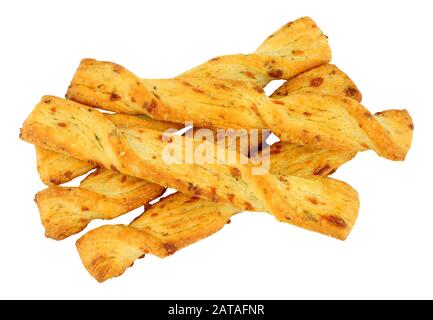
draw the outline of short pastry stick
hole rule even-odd
[[[178,250],[211,235],[221,229],[238,210],[226,204],[215,203],[195,197],[188,196],[179,192],[164,198],[152,206],[128,226],[124,225],[106,225],[93,230],[87,233],[77,241],[77,248],[83,264],[88,271],[97,281],[101,282],[120,275],[133,264],[135,260],[142,257],[146,254],[151,254],[162,258],[172,254]]]
[[[169,164],[163,156],[169,150],[178,148],[186,153],[194,152],[200,147],[216,148],[214,144],[172,135],[168,140],[164,140],[160,132],[148,129],[126,130],[119,130],[98,111],[71,101],[48,96],[42,98],[24,124],[21,134],[22,139],[49,149],[68,154],[77,159],[96,162],[105,167],[164,186],[171,187],[185,194],[216,202],[228,204],[241,210],[260,211],[268,211],[280,220],[341,239],[346,238],[356,219],[359,203],[356,191],[346,184],[330,178],[310,179],[293,176],[277,176],[270,174],[254,175],[252,165],[207,164],[191,163]],[[54,106],[56,111],[51,111]]]
[[[137,208],[162,195],[166,189],[162,186],[133,177],[121,174],[105,169],[98,169],[81,182],[80,187],[51,187],[40,192],[36,195],[35,200],[39,208],[42,223],[45,229],[46,236],[53,239],[61,240],[84,229],[92,219],[111,219]]]
[[[216,57],[178,76],[180,78],[211,78],[237,80],[247,81],[262,88],[272,80],[277,79],[289,79],[305,71],[329,62],[331,59],[331,51],[326,37],[311,18],[305,17],[288,23],[272,34],[256,49],[254,53],[246,55],[239,54],[235,55],[228,55]]]
[[[35,146],[37,158],[37,170],[42,181],[45,185],[50,186],[60,185],[86,173],[95,167],[93,164],[73,158],[68,155],[49,150],[38,146]]]

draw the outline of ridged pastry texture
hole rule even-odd
[[[160,200],[148,208],[129,225],[106,225],[88,232],[77,241],[77,249],[85,267],[94,278],[101,282],[120,275],[133,264],[136,259],[141,258],[146,254],[151,254],[162,258],[168,256],[185,247],[213,234],[222,228],[225,224],[230,222],[230,218],[240,211],[232,206],[198,198],[178,192]],[[278,150],[277,156],[271,158],[271,173],[278,175],[297,175],[301,177],[325,176],[333,171],[346,161],[350,160],[350,154],[345,158],[340,154],[339,158],[335,152],[306,146],[297,146],[279,142],[272,146],[270,150]],[[310,201],[317,201],[313,196]]]
[[[41,221],[45,229],[46,236],[53,239],[61,240],[84,229],[91,220],[98,219],[112,219],[139,207],[160,196],[164,193],[165,188],[157,184],[152,183],[133,177],[117,173],[111,170],[103,169],[98,169],[82,181],[79,187],[50,187],[36,194],[35,200],[39,208]]]
[[[412,119],[406,110],[387,110],[373,114],[361,104],[362,95],[351,79],[335,66],[330,64],[331,52],[325,35],[310,18],[305,17],[287,24],[268,37],[254,53],[229,55],[216,57],[171,79],[142,79],[118,64],[90,59],[82,60],[66,94],[67,100],[45,95],[24,123],[20,137],[36,146],[38,170],[42,181],[50,187],[35,195],[47,237],[60,240],[81,231],[94,219],[112,219],[145,204],[145,211],[128,225],[106,225],[89,232],[79,239],[76,244],[83,265],[96,280],[103,281],[120,275],[138,259],[148,253],[163,258],[220,230],[234,214],[243,211],[266,211],[281,221],[343,240],[348,236],[357,218],[359,203],[357,192],[344,182],[327,177],[362,150],[374,150],[378,155],[391,160],[404,160],[411,144],[413,127]],[[237,163],[226,163],[216,156],[228,151],[214,140],[163,133],[168,127],[177,130],[191,120],[195,127],[189,131],[196,133],[202,128],[259,129],[270,129],[282,140],[272,145],[261,144],[256,156],[270,155],[270,169],[257,174],[258,165],[249,163],[254,155],[251,150],[235,141]],[[265,95],[263,88],[274,79],[288,80],[269,97]],[[76,187],[57,186],[96,168]],[[164,192],[166,187],[175,188],[177,192],[149,205]],[[121,113],[117,114],[103,114],[94,108]],[[195,155],[194,163],[184,159],[187,154]],[[204,157],[203,148],[213,151]],[[176,159],[179,163],[169,163],[166,158]]]
[[[117,210],[115,214],[107,213],[108,208],[104,207],[100,213],[96,201],[89,201],[85,198],[90,193],[79,186],[78,188],[48,188],[37,195],[36,200],[40,208],[40,215],[48,237],[60,240],[82,230],[90,220],[100,217],[107,219],[115,217],[125,211],[127,207],[123,207],[121,211]],[[270,147],[270,173],[277,175],[295,175],[303,177],[318,176],[325,176],[335,171],[338,167],[352,158],[354,153],[344,152],[306,146],[299,146],[284,142],[278,142]],[[161,122],[124,115],[105,115],[120,128],[150,128],[162,131],[171,127],[170,123]],[[127,176],[117,173],[104,170],[104,175],[109,175],[112,182],[124,182],[119,184],[109,183],[110,194],[122,195],[122,203],[130,203],[137,198],[133,193],[124,192],[126,179]],[[354,86],[350,79],[333,65],[332,69],[336,71],[329,83],[335,82],[332,88],[336,94],[340,94],[341,88],[349,85]],[[88,166],[87,162],[80,161],[65,155],[37,147],[44,152],[52,153],[54,157],[66,158],[69,160],[61,162],[63,171],[72,171],[73,167],[67,165],[78,162]],[[92,175],[84,180],[86,188],[91,189],[94,194],[96,188],[91,187],[94,181],[98,186],[100,180]],[[319,71],[312,70],[307,72],[316,75],[328,72],[328,68]],[[106,204],[110,205],[110,197],[105,200],[106,196],[103,192],[100,196],[104,197]],[[45,205],[49,203],[61,203],[61,211],[56,205]],[[84,210],[80,209],[83,202],[90,204]],[[136,203],[140,205],[147,203],[148,199],[143,197],[142,203]],[[149,184],[149,191],[155,188],[154,184]],[[116,205],[120,199],[114,199]],[[58,218],[50,219],[54,214]],[[137,180],[135,184],[140,185]]]
[[[272,97],[285,96],[292,93],[309,92],[320,94],[329,94],[343,97],[349,96],[360,102],[362,97],[360,92],[353,81],[343,72],[334,65],[323,65],[305,72],[287,81],[271,95]],[[48,186],[57,185],[67,182],[85,173],[94,168],[93,164],[74,159],[67,155],[47,150],[36,146],[38,164],[37,168],[42,181]],[[170,128],[181,129],[182,125],[177,123],[153,120],[151,118],[143,116],[133,116],[125,114],[105,114],[114,124],[123,127],[145,127],[157,130],[164,131]],[[318,81],[322,82],[320,86],[311,86],[310,84]],[[341,152],[335,151],[336,155]],[[244,150],[240,150],[245,154]]]
[[[37,162],[37,167],[41,180],[48,186],[53,186],[62,184],[72,180],[77,177],[82,175],[95,168],[95,164],[90,162],[82,161],[73,158],[68,155],[45,149],[39,146],[36,146]],[[157,130],[163,132],[169,129],[181,129],[182,125],[174,123],[154,120],[149,118],[146,116],[135,116],[124,114],[104,114],[111,122],[120,128],[147,128]]]
[[[46,96],[39,103],[25,122],[20,135],[26,141],[57,151],[66,153],[79,160],[93,161],[105,167],[167,187],[171,187],[185,194],[233,206],[239,210],[260,211],[268,211],[280,220],[341,239],[346,238],[356,219],[359,205],[357,193],[347,184],[330,178],[310,179],[293,176],[276,176],[268,173],[263,175],[253,175],[252,165],[242,165],[185,163],[168,165],[163,158],[164,151],[171,148],[194,152],[199,147],[207,144],[209,148],[217,148],[214,144],[204,141],[199,141],[173,135],[167,140],[163,138],[160,132],[148,129],[122,130],[115,127],[113,123],[96,110],[74,102],[58,98]],[[56,111],[51,111],[54,106]]]
[[[201,66],[193,72],[194,76],[188,73],[172,79],[141,79],[120,65],[85,58],[81,63],[66,94],[69,99],[92,106],[112,111],[133,114],[145,114],[155,119],[182,123],[193,120],[194,126],[222,128],[270,128],[281,140],[297,144],[306,144],[331,149],[357,152],[372,149],[380,156],[393,160],[403,160],[410,146],[413,124],[410,116],[406,110],[388,110],[375,115],[357,101],[359,92],[353,87],[344,88],[345,97],[326,94],[326,90],[320,94],[315,93],[314,88],[327,84],[326,78],[316,77],[307,82],[301,78],[298,82],[313,90],[303,89],[284,95],[282,90],[271,98],[265,95],[261,85],[267,81],[245,81],[243,76],[237,78],[233,76],[222,78],[211,75],[215,68],[209,67],[208,75],[199,77],[207,67]],[[280,78],[289,73],[293,77],[297,72],[288,72],[282,63],[278,68],[279,72],[270,72]],[[274,61],[280,53],[285,53],[287,49],[275,48],[267,52],[273,52]],[[283,42],[274,42],[272,38],[265,41],[265,47],[280,46]],[[283,32],[298,24],[308,24],[304,19],[278,31]],[[218,58],[207,63],[211,65],[220,63]],[[230,58],[231,64],[236,64],[236,58]],[[242,59],[248,59],[256,55],[246,55]],[[282,54],[281,59],[292,59]],[[317,28],[311,27],[319,35]],[[265,52],[259,49],[259,55]],[[328,60],[323,58],[322,64]],[[238,63],[243,66],[243,62]]]

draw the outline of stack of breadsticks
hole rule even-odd
[[[378,155],[391,160],[404,160],[412,139],[413,124],[407,110],[387,110],[373,114],[361,104],[361,94],[350,78],[330,62],[331,52],[325,35],[310,18],[301,18],[284,26],[268,37],[254,53],[230,55],[217,57],[172,79],[141,79],[123,67],[114,63],[85,59],[81,62],[64,99],[45,95],[24,123],[20,137],[36,146],[38,173],[48,188],[36,194],[36,201],[47,237],[60,240],[82,231],[93,219],[113,219],[141,206],[146,210],[128,225],[105,225],[87,233],[77,241],[77,248],[85,268],[100,282],[120,275],[137,259],[147,254],[165,257],[220,230],[234,214],[244,211],[268,212],[281,221],[343,240],[347,237],[356,220],[359,204],[357,192],[347,184],[328,177],[340,166],[354,157],[357,152],[373,149]],[[226,162],[209,155],[215,162],[182,161],[167,163],[165,155],[167,148],[181,149],[181,155],[205,147],[218,152],[227,150],[229,146],[221,146],[219,139],[200,139],[177,133],[190,121],[196,131],[200,128],[246,130],[248,136],[254,130],[270,130],[281,140],[269,147],[263,141],[256,143],[257,154],[270,154],[269,170],[257,172],[257,165],[248,160],[253,156],[250,148],[241,147],[235,140],[236,162]],[[263,87],[276,78],[287,81],[270,96],[266,96]],[[77,188],[58,186],[92,170]],[[178,191],[154,202],[169,187]]]

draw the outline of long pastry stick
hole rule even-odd
[[[45,229],[46,236],[53,239],[61,240],[84,229],[92,219],[111,219],[137,208],[162,195],[165,191],[165,187],[136,178],[114,172],[110,170],[102,169],[98,169],[81,182],[80,187],[51,187],[40,192],[36,195],[35,200],[39,208],[41,217],[41,221]]]
[[[99,281],[103,281],[121,275],[137,259],[147,254],[151,254],[161,257],[165,257],[174,253],[178,250],[213,234],[223,227],[229,220],[231,216],[239,212],[235,207],[213,202],[185,195],[178,192],[174,194],[164,198],[149,208],[128,226],[122,225],[106,225],[91,231],[86,234],[77,241],[77,248],[84,266],[93,277]],[[327,152],[307,146],[291,146],[279,142],[271,147],[271,152],[278,151],[276,156],[272,157],[271,172],[279,175],[281,170],[286,174],[290,174],[308,177],[328,174],[331,166],[327,165],[318,170],[318,163],[323,161],[335,164],[334,168],[338,167],[335,161],[341,157],[334,157],[333,151]],[[316,201],[313,196],[310,201]]]
[[[107,168],[118,170],[123,173],[176,189],[183,193],[209,200],[231,205],[241,210],[268,211],[280,220],[341,239],[346,237],[356,219],[358,208],[358,197],[356,191],[346,184],[329,178],[315,179],[307,179],[293,176],[253,175],[251,166],[245,165],[209,164],[187,163],[167,165],[162,156],[167,149],[178,148],[188,153],[196,151],[199,146],[207,145],[211,148],[216,146],[204,141],[191,140],[183,137],[173,136],[165,142],[160,133],[153,130],[119,130],[98,111],[74,102],[53,97],[43,97],[26,121],[22,129],[21,136],[26,141],[60,152],[66,153],[80,160],[94,161]],[[52,106],[56,106],[56,112],[52,112]]]
[[[413,126],[411,118],[406,110],[393,110],[383,112],[379,115],[373,115],[367,109],[354,99],[327,95],[320,95],[304,91],[296,92],[286,96],[279,96],[278,99],[266,97],[260,88],[250,82],[208,78],[180,78],[157,80],[146,80],[140,79],[120,65],[86,59],[81,62],[66,96],[73,100],[92,106],[113,111],[135,114],[146,114],[152,118],[177,122],[193,121],[195,126],[206,127],[233,128],[270,128],[281,140],[299,144],[307,144],[327,148],[357,152],[372,149],[379,155],[392,160],[403,160],[410,146]],[[311,87],[321,86],[323,82],[320,80],[309,83]]]
[[[41,218],[48,237],[59,240],[82,230],[91,219],[98,218],[111,219],[114,215],[103,208],[103,212],[98,212],[97,202],[86,201],[90,204],[85,207],[86,211],[81,209],[80,203],[87,200],[82,198],[87,196],[90,191],[79,188],[49,188],[39,193],[36,198],[40,211]],[[279,142],[272,145],[270,149],[270,172],[275,175],[294,175],[302,177],[325,176],[331,173],[354,156],[354,153],[350,153],[305,146],[299,146],[284,142]],[[323,76],[327,80],[322,88],[314,88],[318,92],[328,86],[336,95],[344,93],[346,87],[357,88],[348,77],[334,66],[316,68],[301,75],[303,79],[307,79],[309,74],[313,77]],[[144,122],[138,121],[132,116],[118,115],[112,117],[111,121],[119,126],[127,128],[139,128],[148,127],[160,130],[166,129],[167,123],[157,124],[156,128],[152,121]],[[115,184],[111,182],[110,187],[111,193],[123,195],[121,201],[129,203],[135,199],[127,199],[135,194],[123,193],[124,183]],[[101,182],[91,174],[85,181],[85,186],[94,192],[93,181],[98,186]],[[116,173],[112,173],[111,180],[120,182],[125,180],[124,175],[118,173],[117,180],[115,177]],[[59,157],[69,157],[72,164],[79,161],[62,154],[54,153]],[[56,206],[45,205],[54,202],[63,204],[59,210]],[[69,172],[73,169],[66,166],[62,169]],[[54,220],[49,218],[55,214],[58,219]],[[297,90],[295,86],[291,86],[291,90]],[[333,76],[328,76],[331,70]],[[297,82],[296,77],[292,80]],[[104,192],[100,196],[105,196]],[[61,214],[57,213],[61,209]]]
[[[45,236],[57,240],[62,240],[81,231],[94,219],[113,219],[154,199],[162,194],[165,189],[161,186],[105,169],[99,169],[81,182],[79,187],[52,187],[42,190],[36,195],[35,200],[39,208],[41,221],[45,229]],[[270,147],[271,156],[270,173],[277,175],[295,175],[300,177],[325,176],[331,173],[344,163],[350,160],[355,154],[344,153],[307,146],[299,146],[278,142]]]
[[[292,93],[307,92],[311,92],[319,94],[328,94],[345,97],[351,97],[360,102],[361,100],[361,94],[353,81],[343,72],[334,65],[324,65],[305,72],[289,80],[285,83],[273,93],[272,97],[285,96]],[[48,185],[57,185],[71,180],[76,177],[81,175],[93,168],[92,164],[74,159],[66,155],[47,150],[37,147],[38,161],[38,170],[43,182]],[[116,115],[107,115],[112,122],[119,126],[134,127],[143,126],[163,131],[170,127],[180,129],[180,125],[173,123],[157,121],[149,119],[137,119],[132,116],[118,114]],[[341,154],[345,160],[347,152],[335,151],[335,155]],[[310,85],[320,82],[321,86]],[[289,148],[294,145],[289,143]],[[327,153],[331,150],[324,149]],[[311,148],[305,148],[305,150],[311,150]],[[312,148],[313,151],[319,148]],[[206,70],[199,69],[205,72]]]
[[[218,57],[182,74],[181,77],[207,77],[247,81],[254,82],[257,87],[263,87],[274,78],[268,74],[276,74],[275,69],[270,69],[273,65],[276,69],[281,63],[287,71],[285,77],[289,78],[303,71],[330,61],[330,51],[326,39],[316,27],[313,21],[308,18],[302,18],[283,27],[268,38],[256,52],[266,54],[246,55],[234,55]],[[58,185],[69,181],[76,177],[81,175],[93,168],[91,164],[85,163],[54,152],[37,148],[38,169],[43,182],[48,185]],[[129,122],[127,118],[122,120]]]

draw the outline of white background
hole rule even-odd
[[[220,1],[69,1],[2,1],[0,5],[0,81],[3,120],[0,127],[2,147],[0,157],[2,173],[0,219],[0,298],[138,298],[149,299],[172,298],[212,298],[433,298],[433,200],[431,182],[433,178],[432,148],[433,90],[431,1]],[[372,152],[365,152],[339,170],[335,176],[346,181],[359,191],[361,204],[358,220],[348,240],[343,242],[278,222],[270,215],[258,213],[239,214],[220,232],[165,259],[149,256],[139,261],[121,277],[99,284],[89,276],[82,266],[74,245],[78,235],[59,243],[45,238],[33,197],[43,186],[36,174],[34,148],[18,139],[19,127],[43,94],[63,95],[80,60],[85,57],[118,62],[143,77],[171,77],[216,55],[252,52],[267,36],[285,23],[305,15],[312,17],[329,37],[335,63],[352,77],[364,94],[364,104],[373,112],[391,108],[408,108],[414,120],[415,130],[413,146],[405,162],[392,162],[378,157]],[[123,217],[111,223],[128,223],[140,210]],[[92,222],[91,228],[108,222]]]

